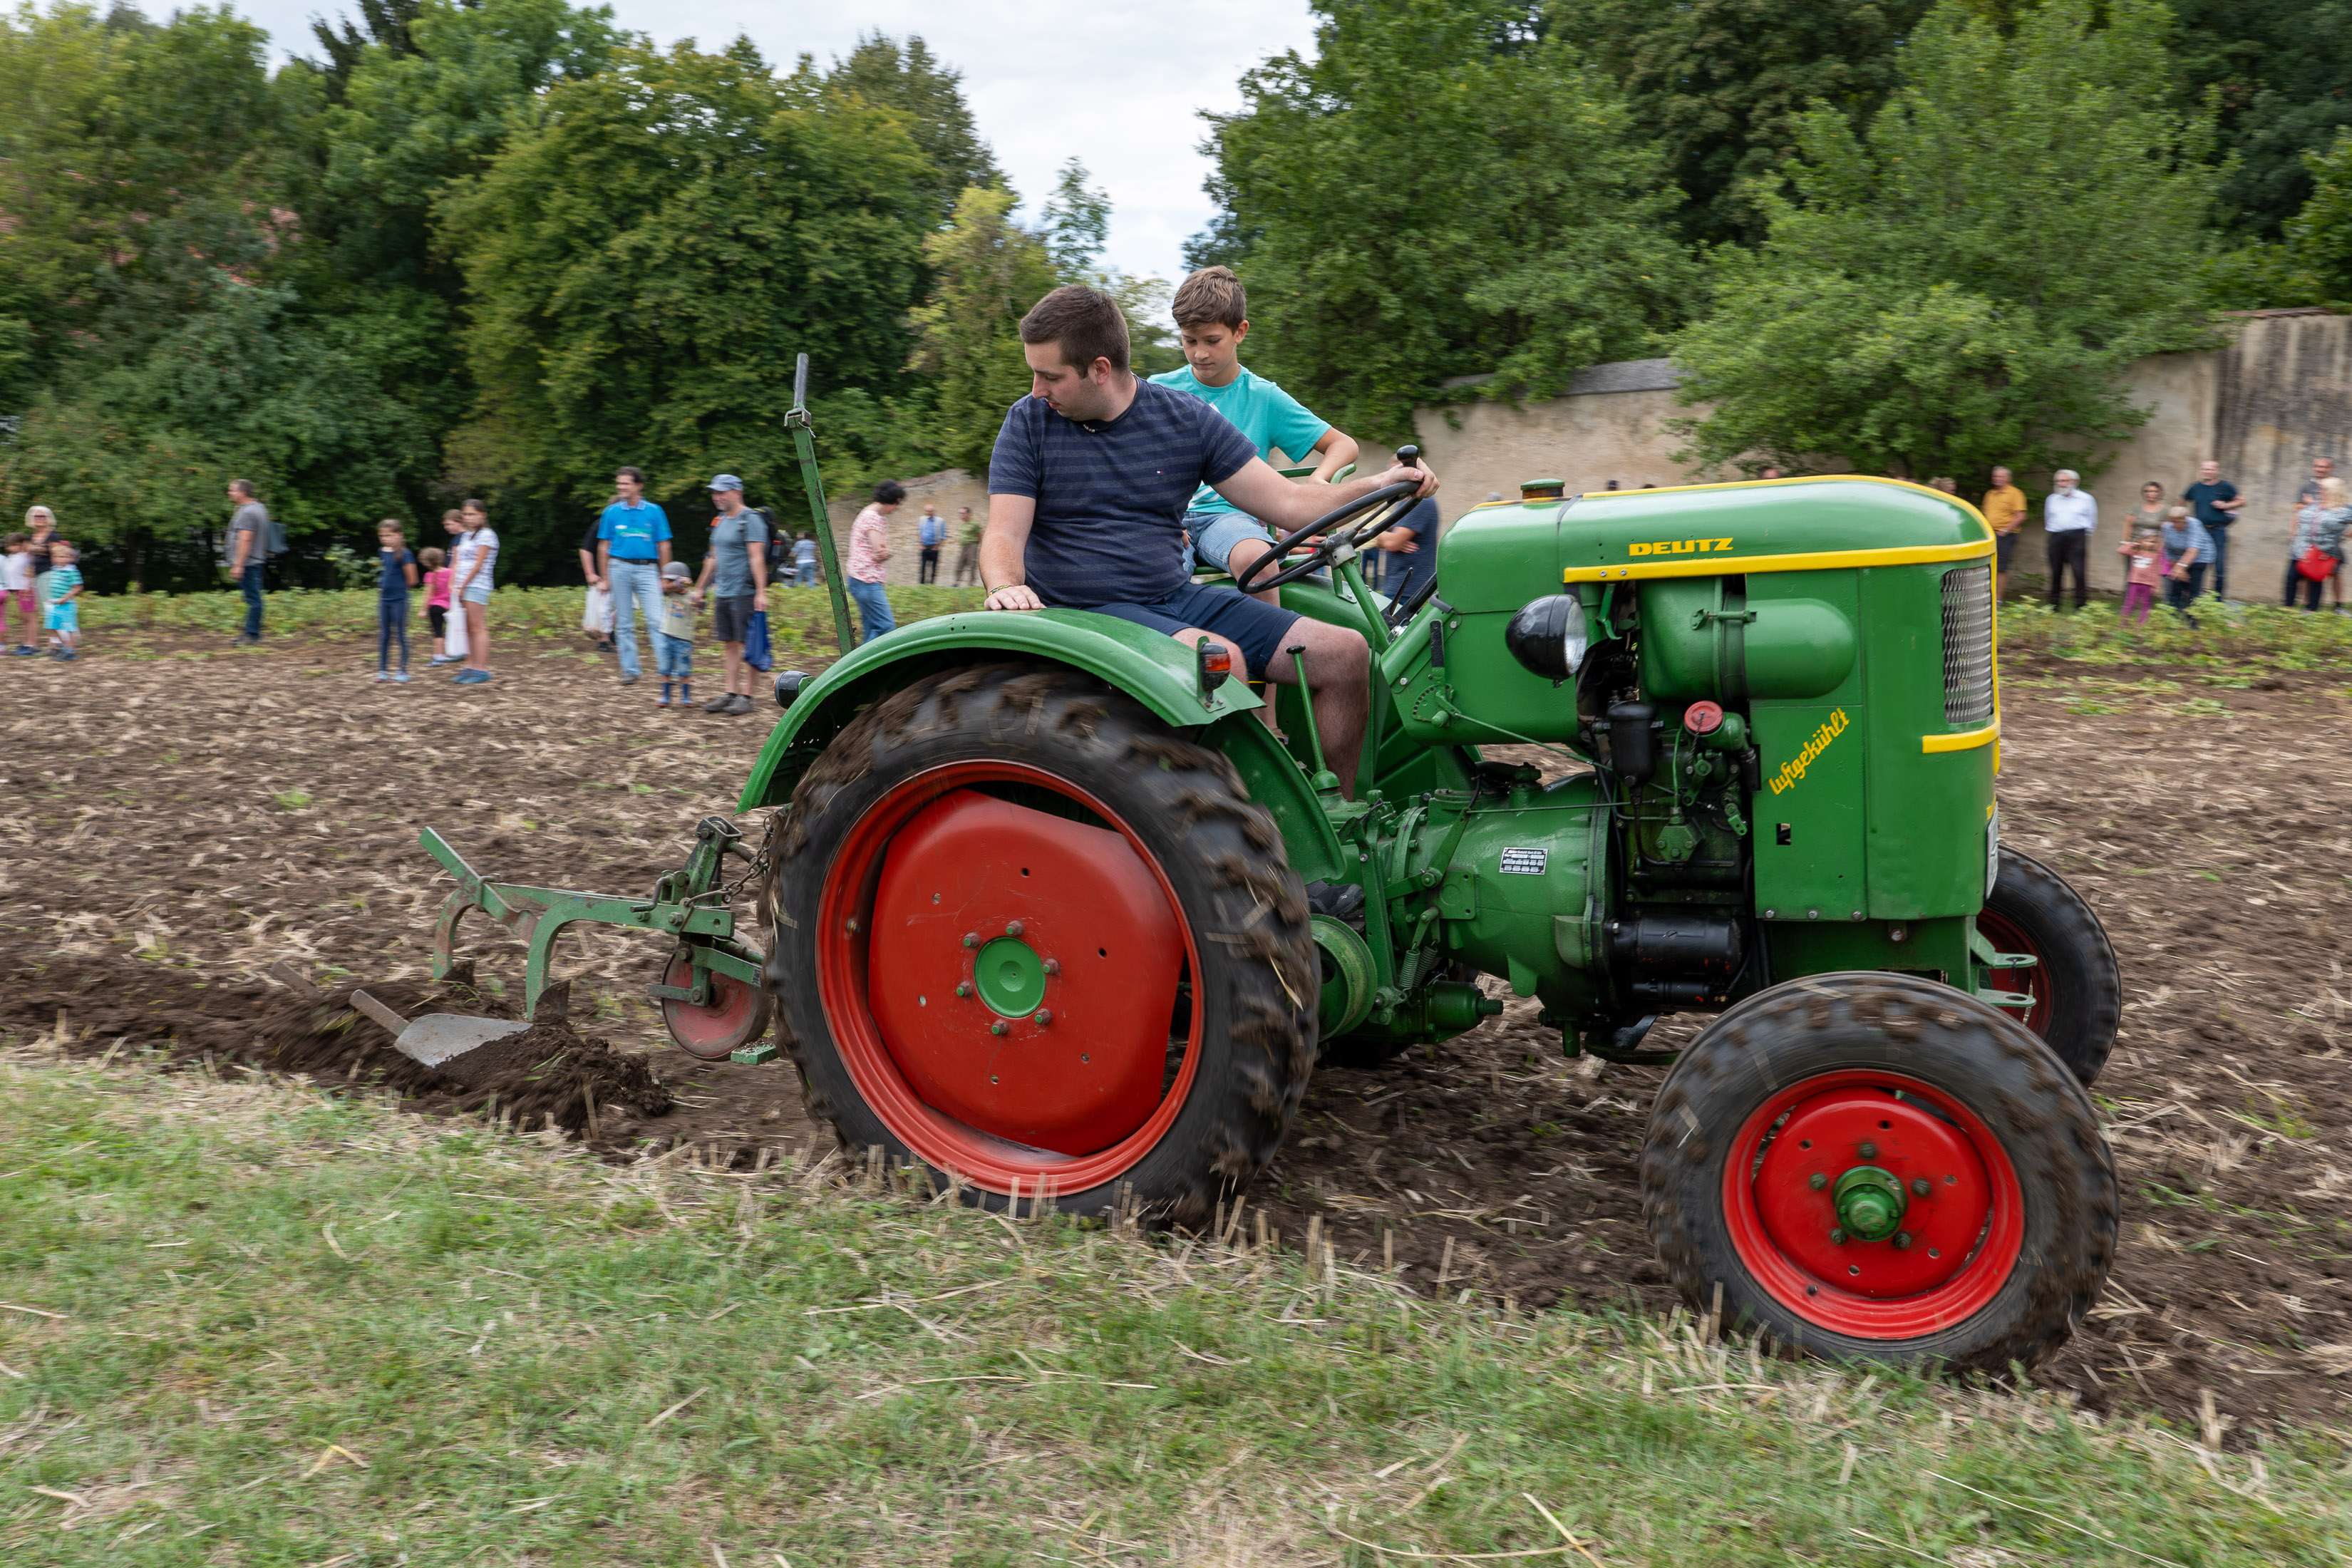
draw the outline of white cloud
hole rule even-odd
[[[1182,4],[1043,4],[1036,0],[866,0],[862,5],[761,4],[755,0],[615,0],[617,22],[665,44],[686,37],[710,49],[745,34],[782,69],[805,51],[825,62],[850,50],[862,32],[923,36],[940,59],[960,69],[979,126],[1017,189],[1033,204],[1044,198],[1065,159],[1079,157],[1115,204],[1108,259],[1119,269],[1181,277],[1180,245],[1207,224],[1213,207],[1200,187],[1210,167],[1196,150],[1204,131],[1197,111],[1235,108],[1239,75],[1274,52],[1311,48],[1314,21],[1303,0],[1187,0]],[[313,0],[260,0],[239,9],[270,31],[279,53],[317,55],[308,19],[329,8]]]

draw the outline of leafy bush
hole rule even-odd
[[[2057,612],[2041,601],[2019,600],[2002,607],[1999,621],[1999,647],[2003,657],[2030,654],[2096,664],[2157,664],[2217,667],[2251,665],[2283,670],[2352,668],[2352,617],[2288,609],[2278,605],[2224,603],[2209,597],[2200,601],[2192,622],[2167,606],[2154,608],[2144,626],[2126,625],[2112,609],[2095,608],[2071,614]]]

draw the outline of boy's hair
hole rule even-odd
[[[0,548],[12,549],[21,544],[29,544],[31,540],[30,534],[23,531],[9,533],[4,542],[0,542]]]
[[[1019,335],[1024,344],[1056,343],[1065,363],[1085,374],[1097,358],[1108,360],[1115,372],[1125,373],[1129,365],[1129,336],[1125,318],[1115,300],[1102,291],[1076,284],[1060,287],[1045,294],[1019,322]]]
[[[877,485],[874,492],[874,500],[879,504],[899,504],[905,500],[905,490],[898,481],[886,479]]]
[[[446,560],[446,553],[438,548],[427,547],[419,552],[419,563],[428,570],[438,570]]]
[[[1230,268],[1223,266],[1213,266],[1192,272],[1177,289],[1172,301],[1172,315],[1180,329],[1219,324],[1237,330],[1246,320],[1246,297],[1243,283]]]
[[[49,547],[53,552],[59,550],[65,551],[70,558],[79,559],[79,550],[69,541],[61,536],[55,536],[49,542]]]
[[[441,518],[445,524],[451,521],[462,521],[462,511],[457,509],[446,510]]]

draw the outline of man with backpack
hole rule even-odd
[[[714,636],[723,644],[724,669],[722,690],[703,708],[711,713],[747,714],[754,710],[751,692],[751,669],[743,658],[745,638],[752,615],[767,610],[769,531],[761,514],[742,503],[742,480],[733,474],[719,474],[708,486],[718,509],[696,590],[697,595],[708,595],[714,607],[711,622]]]
[[[226,491],[235,510],[229,528],[230,550],[229,574],[240,585],[246,604],[246,617],[236,646],[257,646],[261,641],[265,565],[269,555],[283,547],[278,543],[278,531],[265,507],[258,501],[249,480],[232,479]]]

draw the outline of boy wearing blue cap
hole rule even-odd
[[[741,656],[751,615],[767,610],[765,555],[768,533],[762,518],[743,504],[741,478],[722,472],[709,486],[718,510],[695,592],[698,601],[707,592],[713,607],[711,626],[723,647],[724,682],[721,693],[705,706],[707,711],[737,715],[751,713],[751,668]]]

